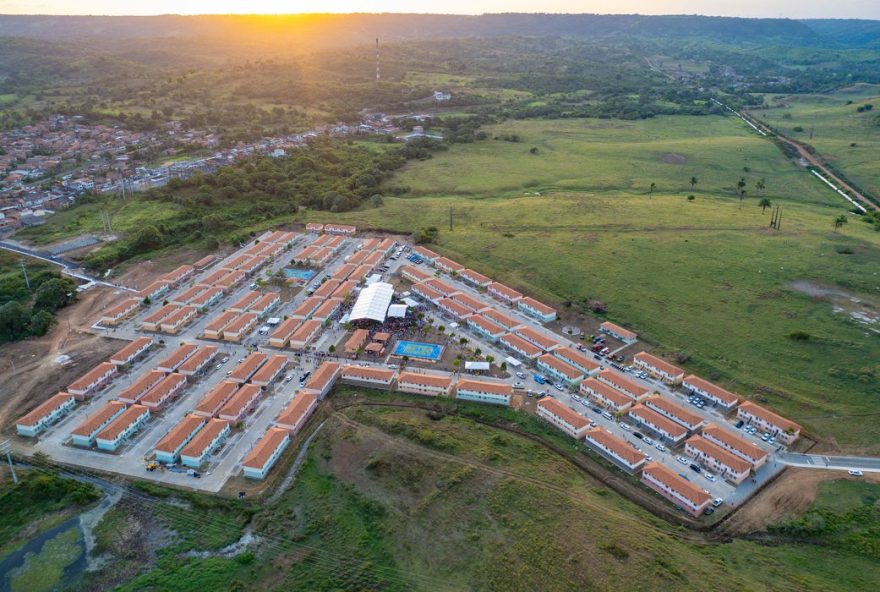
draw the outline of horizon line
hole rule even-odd
[[[513,16],[588,16],[609,17],[618,16],[659,17],[694,17],[748,20],[790,20],[794,21],[817,20],[841,20],[875,22],[880,22],[880,18],[834,17],[820,17],[768,16],[762,17],[696,13],[676,13],[648,14],[635,12],[630,13],[564,12],[494,12],[472,13],[418,12],[336,12],[301,12],[209,13],[174,13],[134,14],[80,13],[0,13],[0,17],[78,17],[101,18],[144,18],[167,17],[296,17],[319,16],[439,16],[458,17]]]

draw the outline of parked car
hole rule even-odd
[[[602,409],[598,407],[592,407],[591,410],[596,413],[598,414],[602,414]]]
[[[847,471],[850,476],[859,477],[863,476],[863,471],[856,469],[851,469]]]
[[[686,459],[688,458],[681,456],[679,456],[675,459],[680,463],[685,465],[689,465],[690,463],[689,459]]]
[[[649,445],[653,446],[655,443],[652,438],[646,436],[645,435],[643,439],[646,444]]]
[[[743,426],[744,425],[744,421],[743,420],[739,420],[735,425],[735,426],[737,429],[741,429]]]
[[[715,510],[713,507],[708,507],[704,510],[704,514],[708,516],[713,514]]]
[[[721,498],[715,498],[712,503],[712,506],[717,508],[718,507],[722,505],[724,500]]]
[[[526,377],[526,376],[523,372],[517,371],[515,374],[517,377],[524,380]]]
[[[702,470],[700,466],[692,463],[692,464],[689,465],[690,469],[697,473],[701,473]]]
[[[558,391],[562,392],[566,389],[565,388],[561,383],[558,383],[554,384],[554,386]]]
[[[644,439],[644,437],[642,433],[635,431],[637,432],[633,432],[633,436],[639,439]]]
[[[704,475],[707,480],[711,482],[715,482],[716,478],[714,474],[705,471]]]
[[[656,449],[661,452],[665,452],[666,451],[666,447],[661,443],[657,443],[655,446]]]
[[[626,431],[630,431],[632,430],[632,426],[629,425],[629,424],[622,422],[619,423],[619,424],[622,429]]]

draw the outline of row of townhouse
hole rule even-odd
[[[790,445],[799,437],[801,426],[752,402],[744,402],[737,409],[737,419],[744,421],[747,425],[751,425],[775,438],[785,444]]]
[[[565,433],[579,440],[584,438],[589,428],[589,420],[577,412],[573,409],[551,397],[545,397],[536,404],[536,414]]]
[[[633,343],[638,340],[638,335],[634,332],[629,330],[609,321],[606,321],[600,324],[600,331],[604,333],[612,336],[627,344]]]
[[[140,308],[142,304],[142,299],[136,298],[128,298],[118,304],[111,307],[101,313],[100,321],[101,325],[108,326],[116,326],[120,324],[125,320],[133,316]]]
[[[537,360],[536,365],[538,369],[557,380],[571,387],[575,387],[583,381],[586,377],[584,372],[550,353],[540,356]]]
[[[319,399],[327,394],[341,372],[339,364],[332,362],[324,362],[303,388],[276,418],[273,427],[270,427],[245,458],[242,463],[244,477],[254,479],[264,479],[288,446],[293,436],[297,434],[317,407]]]
[[[682,369],[658,357],[643,351],[635,355],[633,359],[634,366],[645,371],[652,376],[659,379],[664,382],[673,385],[677,385],[682,383],[685,374]]]
[[[694,435],[685,442],[685,453],[693,458],[699,464],[712,471],[723,478],[735,484],[739,484],[749,476],[753,467],[751,463],[703,437],[699,435]]]
[[[634,356],[634,365],[665,382],[674,385],[680,384],[687,392],[698,395],[710,401],[725,412],[736,408],[736,417],[747,424],[752,425],[787,445],[794,443],[800,435],[802,426],[750,401],[742,402],[737,408],[740,398],[735,394],[694,375],[686,376],[683,370],[657,357],[645,352],[641,352]]]
[[[118,366],[106,361],[100,363],[82,376],[70,384],[66,390],[70,394],[80,400],[92,395],[109,383],[116,374],[118,370]]]
[[[64,392],[59,392],[20,418],[16,423],[16,430],[19,435],[29,437],[35,437],[69,413],[76,406],[76,398],[71,394]]]
[[[602,428],[596,427],[587,431],[585,435],[585,445],[617,466],[630,473],[635,473],[643,467],[647,459],[646,455],[637,450],[633,446]]]
[[[183,449],[204,426],[207,422],[207,418],[194,414],[188,414],[182,419],[164,436],[160,440],[154,447],[155,458],[157,462],[168,464],[173,464],[179,461],[180,457],[180,453]]]
[[[736,417],[745,423],[751,425],[775,438],[784,444],[790,445],[796,441],[802,429],[800,425],[754,403],[747,401],[740,403],[739,396],[702,378],[692,375],[686,377],[683,370],[657,357],[645,352],[641,352],[634,356],[634,365],[666,383],[673,385],[681,385],[686,392],[697,395],[708,400],[723,411],[728,412],[736,408]]]
[[[459,277],[462,281],[478,288],[484,289],[493,297],[544,323],[554,321],[557,317],[557,310],[531,297],[523,296],[520,292],[494,281],[490,278],[445,257],[441,257],[429,250],[423,249],[415,252],[437,269],[445,273]],[[425,283],[429,287],[447,296],[450,295],[432,284],[430,280],[416,278],[424,276],[424,272],[417,272],[412,268],[406,270],[404,277],[418,283]]]
[[[222,419],[210,419],[179,452],[180,463],[192,468],[199,468],[207,461],[208,457],[221,446],[231,431],[230,424]]]
[[[120,413],[101,430],[94,435],[94,442],[98,449],[109,452],[115,452],[145,424],[149,421],[151,414],[150,409],[142,405],[135,404],[126,408]]]
[[[694,516],[699,516],[708,506],[711,502],[712,498],[710,494],[663,465],[656,462],[650,462],[642,470],[641,482],[673,503],[679,506]]]
[[[591,377],[582,382],[579,387],[579,393],[601,407],[607,409],[610,413],[619,415],[624,413],[630,409],[636,400],[628,394],[607,383]]]
[[[655,434],[662,439],[674,445],[682,442],[688,434],[687,428],[644,406],[640,404],[628,409],[627,416],[640,428],[645,429]]]
[[[111,356],[109,360],[111,364],[121,367],[125,367],[129,366],[138,358],[142,356],[155,344],[151,337],[140,337],[130,342],[116,353]]]

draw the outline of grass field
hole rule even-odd
[[[660,140],[631,143],[604,166],[620,173],[624,190],[610,190],[614,172],[600,172],[592,190],[589,171],[577,172],[576,159],[561,155],[566,167],[527,167],[529,146],[553,145],[567,128],[605,134],[563,150],[584,154],[608,151],[619,122],[517,122],[504,125],[506,133],[521,133],[522,143],[496,142],[458,146],[427,161],[411,164],[393,182],[425,195],[417,198],[385,198],[385,207],[346,213],[333,218],[369,227],[408,231],[432,224],[440,229],[438,250],[484,273],[556,303],[598,299],[608,304],[608,317],[634,327],[664,353],[683,352],[690,358],[685,367],[768,404],[800,423],[821,440],[850,449],[879,450],[880,427],[875,420],[880,383],[880,338],[843,312],[835,313],[831,302],[792,290],[792,282],[803,281],[844,290],[863,300],[866,307],[880,307],[880,235],[854,217],[843,229],[835,230],[831,221],[846,210],[843,204],[767,142],[746,135],[734,121],[712,118],[661,118],[633,126],[657,127]],[[766,176],[768,198],[784,207],[781,232],[768,229],[770,211],[763,212],[756,197],[746,197],[742,207],[726,181],[737,177],[737,165],[751,162],[753,175]],[[722,166],[724,160],[710,154],[719,141],[715,138],[683,140],[689,129],[709,130],[727,126],[739,163]],[[660,161],[673,144],[687,158],[703,158],[699,166],[668,165]],[[686,199],[690,174],[700,177],[693,202]],[[626,170],[652,168],[667,173],[623,176]],[[794,341],[788,337],[799,330],[811,335],[810,341]],[[658,184],[653,197],[644,194],[648,178]],[[454,230],[448,231],[449,208],[453,208]],[[332,217],[317,211],[310,218],[324,220]],[[560,188],[567,185],[585,188],[579,192]],[[426,195],[432,185],[439,189],[436,195]],[[512,158],[512,149],[525,155]]]
[[[766,104],[772,108],[764,110],[754,110],[754,114],[788,136],[814,146],[824,158],[844,172],[847,176],[864,189],[875,196],[880,196],[880,162],[876,156],[880,151],[880,86],[858,85],[827,95],[772,95],[767,97]],[[873,110],[858,112],[857,108],[872,104]]]
[[[411,165],[394,179],[393,184],[410,187],[412,195],[496,196],[500,194],[520,194],[524,191],[586,191],[601,193],[648,194],[651,183],[656,183],[656,192],[734,197],[739,178],[745,177],[747,195],[757,197],[762,193],[754,187],[759,179],[765,178],[767,196],[830,204],[837,203],[832,194],[787,161],[773,145],[761,139],[733,120],[720,117],[660,117],[639,121],[595,120],[586,119],[514,121],[482,128],[492,137],[519,135],[520,142],[494,140],[455,146],[447,152],[437,153],[424,165]],[[692,189],[690,183],[692,175],[699,181]],[[530,154],[531,148],[537,148],[537,154]]]
[[[722,544],[677,531],[575,470],[571,465],[529,440],[455,416],[432,421],[423,411],[375,408],[350,408],[343,419],[330,419],[316,439],[295,485],[276,502],[262,507],[251,522],[255,533],[271,539],[234,558],[211,556],[195,558],[162,551],[158,563],[119,588],[123,590],[162,589],[170,592],[211,588],[242,589],[244,584],[264,590],[484,590],[529,591],[654,590],[663,585],[679,590],[868,590],[880,583],[867,558],[809,545],[762,545],[740,540]]]

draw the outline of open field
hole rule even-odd
[[[664,182],[659,176],[653,198],[640,191],[557,191],[539,196],[522,194],[527,177],[553,172],[524,167],[523,161],[504,157],[511,146],[529,156],[528,148],[559,134],[561,126],[582,127],[584,122],[517,122],[513,130],[548,124],[553,131],[517,143],[497,142],[486,148],[481,165],[470,167],[457,151],[473,154],[482,144],[456,146],[430,160],[408,165],[393,183],[412,186],[414,192],[435,185],[450,191],[464,181],[482,188],[470,197],[444,195],[409,198],[385,198],[385,206],[333,216],[320,212],[308,214],[314,220],[338,219],[367,227],[411,231],[431,224],[441,229],[438,250],[484,273],[556,303],[572,302],[575,310],[593,298],[608,304],[608,317],[633,327],[667,353],[682,352],[688,359],[684,366],[767,404],[802,424],[828,448],[877,451],[879,430],[874,416],[880,384],[880,340],[870,327],[853,320],[849,313],[876,315],[880,293],[875,277],[880,273],[880,235],[854,217],[843,229],[834,230],[832,220],[847,209],[806,172],[789,164],[771,144],[743,136],[743,155],[767,178],[768,196],[784,208],[781,232],[769,229],[770,210],[763,213],[756,197],[746,197],[742,208],[724,180],[737,176],[735,169],[720,173],[707,163],[692,172],[701,179],[693,202],[663,186],[675,179],[681,190],[691,175],[686,166]],[[829,297],[806,294],[791,288],[794,281],[830,287],[862,301],[855,309],[844,307],[837,313]],[[660,158],[666,148],[655,149],[648,144],[630,158]],[[670,126],[682,135],[688,126],[674,117]],[[788,337],[799,330],[812,336],[799,342]],[[739,124],[718,118],[736,136]],[[453,209],[454,231],[448,231],[449,208]],[[707,196],[702,184],[715,188],[719,195]],[[695,143],[687,154],[700,154],[700,145]],[[777,175],[785,179],[775,192]],[[629,166],[617,160],[616,170]]]
[[[868,558],[808,545],[761,545],[747,541],[711,542],[701,536],[678,532],[584,476],[570,465],[529,440],[458,417],[429,418],[422,410],[353,407],[330,419],[316,439],[296,483],[273,504],[253,507],[251,523],[246,527],[233,503],[202,508],[201,495],[172,496],[156,506],[151,514],[173,533],[150,567],[120,589],[196,590],[212,584],[234,587],[241,581],[264,590],[324,590],[355,589],[410,590],[652,590],[667,584],[678,590],[789,590],[860,590],[878,585]],[[218,550],[247,529],[257,536],[257,544],[233,558]],[[208,539],[187,533],[213,532],[220,524],[229,527]],[[207,510],[197,528],[184,517]],[[116,512],[104,520],[127,521]],[[182,555],[187,549],[208,553]]]
[[[753,114],[789,137],[813,145],[825,159],[844,173],[854,182],[875,196],[880,196],[880,163],[877,158],[880,147],[880,87],[873,85],[856,85],[831,94],[779,95],[769,95],[764,102],[768,109],[753,110]],[[858,112],[858,108],[873,105],[871,110]]]
[[[736,197],[736,182],[745,176],[747,196],[794,199],[836,205],[834,195],[788,161],[775,146],[757,136],[735,120],[715,116],[697,117],[680,116],[634,121],[584,119],[511,121],[481,128],[492,138],[517,135],[521,141],[491,140],[455,146],[448,151],[436,153],[428,163],[410,165],[394,178],[393,185],[410,187],[412,195],[465,195],[479,197],[508,193],[557,190],[647,194],[653,181],[657,192]],[[765,178],[766,189],[763,193],[754,186],[760,178]],[[691,176],[697,176],[697,184],[691,189]],[[538,153],[529,153],[534,146]]]

